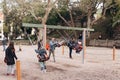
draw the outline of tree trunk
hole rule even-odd
[[[91,27],[91,14],[89,10],[88,14],[88,18],[86,19],[88,19],[87,24],[87,28],[90,29]],[[89,39],[90,37],[90,32],[87,33],[88,37]]]
[[[46,36],[47,38],[46,33],[46,23],[50,12],[54,6],[54,4],[59,0],[57,0],[52,4],[50,0],[48,0],[48,2],[45,14],[43,18],[42,19],[43,31],[43,45],[45,49],[46,45]],[[39,33],[39,35],[40,35],[40,34]]]
[[[39,31],[37,37],[38,41],[42,40],[43,38],[43,34],[42,36],[43,30],[44,29],[39,28]]]
[[[72,13],[70,9],[69,10],[71,21],[71,22],[72,27],[76,27],[75,26],[73,19]],[[75,38],[77,38],[77,34],[76,31],[73,31],[75,36]]]

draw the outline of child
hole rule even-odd
[[[46,51],[44,48],[40,48],[40,49],[34,51],[37,53],[38,53],[37,56],[39,62],[41,67],[41,71],[44,72],[46,72],[46,68],[45,61],[47,61],[49,59]]]
[[[82,44],[79,40],[75,47],[76,53],[80,53],[80,52],[82,49]]]

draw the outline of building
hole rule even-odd
[[[0,11],[0,40],[2,40],[4,36],[3,33],[3,28],[4,16],[2,11]]]

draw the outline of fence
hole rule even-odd
[[[114,44],[116,47],[120,47],[120,40],[107,40],[109,39],[103,40],[99,40],[93,39],[95,40],[90,40],[89,45],[88,43],[89,46],[102,47],[113,47]]]

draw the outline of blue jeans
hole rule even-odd
[[[7,50],[6,49],[6,45],[3,45],[3,51]]]
[[[39,62],[41,67],[41,70],[45,70],[46,68],[45,62]]]
[[[56,62],[55,57],[54,49],[53,52],[51,49],[49,52],[49,59],[51,55],[52,52],[54,62]]]

